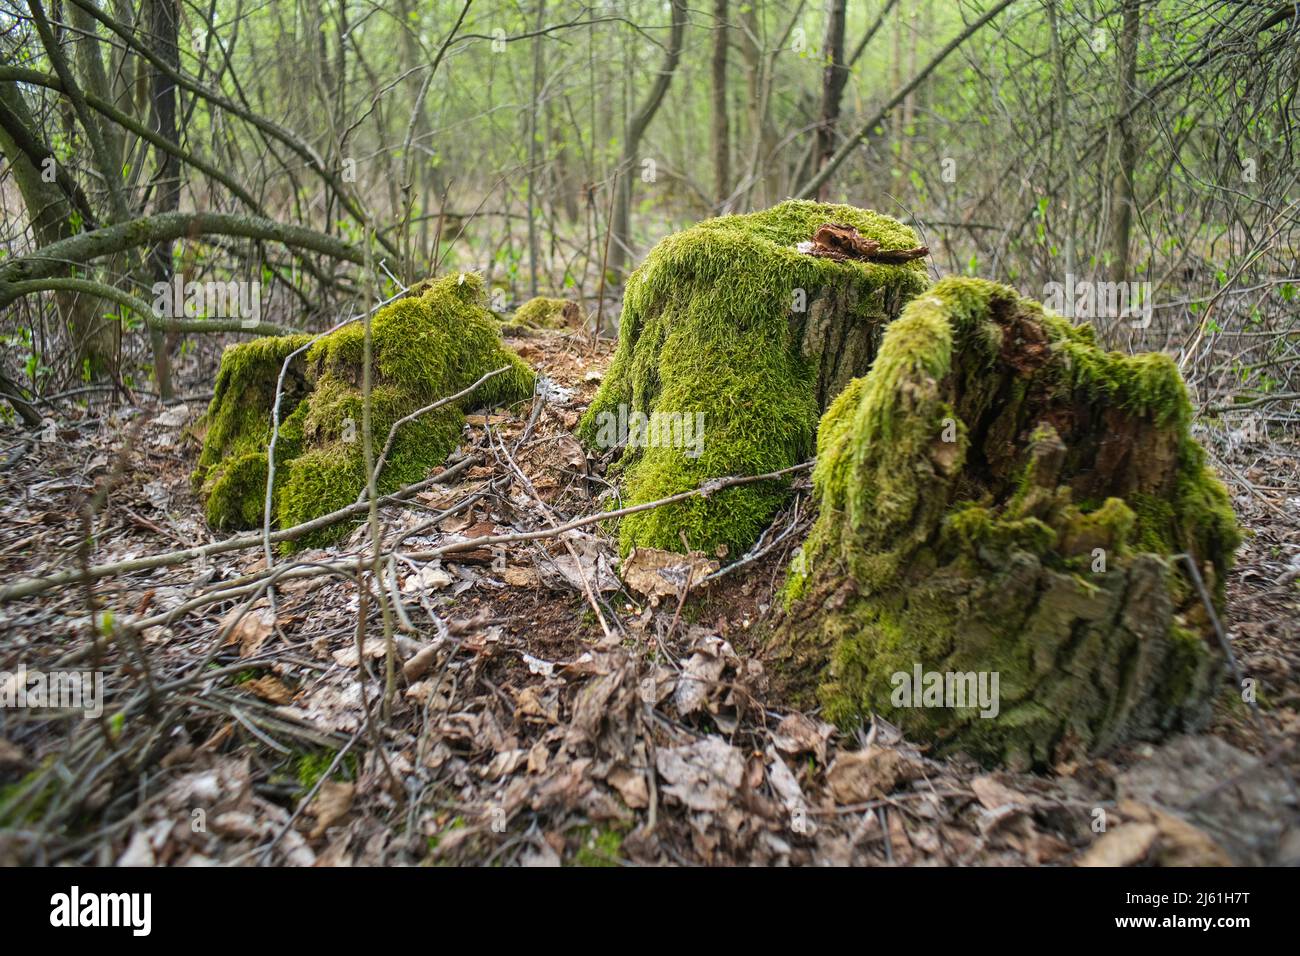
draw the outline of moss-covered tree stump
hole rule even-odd
[[[285,377],[281,401],[281,420],[301,405],[309,392],[304,354],[293,355],[312,340],[308,334],[257,339],[225,348],[205,422],[206,429],[203,446],[192,480],[195,489],[204,499],[206,518],[213,528],[227,529],[260,527],[263,514],[268,445],[272,428],[271,410],[281,369],[286,359],[294,356]],[[277,444],[277,468],[301,451],[301,430],[282,431]]]
[[[519,307],[504,327],[510,330],[558,331],[578,327],[581,323],[581,311],[579,305],[573,301],[554,297],[536,296]]]
[[[1018,768],[1048,765],[1202,724],[1222,668],[1221,652],[1198,594],[1176,554],[1190,553],[1217,602],[1239,536],[1227,496],[1189,432],[1190,404],[1175,364],[1163,354],[1128,356],[1098,350],[1089,327],[1075,327],[1005,287],[980,280],[949,279],[914,300],[887,329],[874,367],[835,400],[821,421],[814,484],[820,515],[789,572],[785,607],[765,648],[780,683],[796,700],[818,696],[829,717],[843,724],[880,713],[917,739]],[[978,687],[991,692],[996,674],[997,701],[979,701]]]
[[[535,374],[518,356],[501,345],[497,324],[487,309],[481,276],[463,273],[419,285],[409,295],[379,310],[372,319],[372,373],[371,412],[374,453],[378,457],[393,425],[402,418],[467,388],[488,372],[504,368],[464,398],[400,425],[378,480],[379,493],[388,493],[424,477],[455,448],[462,430],[464,409],[514,402],[531,396]],[[362,415],[363,327],[354,322],[320,339],[292,360],[281,400],[273,507],[280,526],[291,527],[353,503],[365,486]],[[207,434],[192,482],[205,501],[206,518],[213,528],[236,529],[261,527],[266,488],[267,456],[276,383],[285,359],[311,341],[309,335],[255,340],[226,348],[206,420]],[[346,523],[313,533],[298,544],[324,544],[347,531]]]
[[[812,455],[819,414],[839,391],[872,364],[883,327],[929,282],[921,262],[893,265],[815,257],[799,250],[823,224],[846,224],[887,251],[909,249],[917,244],[913,231],[886,216],[847,206],[792,200],[760,213],[714,218],[660,242],[626,284],[618,348],[598,395],[578,428],[582,439],[602,450],[620,446],[624,505],[660,499],[724,476],[766,474],[798,463]],[[786,483],[774,481],[738,487],[623,518],[619,533],[622,553],[636,546],[741,553],[755,541],[785,497]]]

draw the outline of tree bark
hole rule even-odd
[[[730,152],[727,68],[729,39],[728,14],[728,0],[714,0],[714,29],[711,67],[712,71],[712,148],[714,156],[713,197],[715,212],[722,213],[730,192]]]
[[[225,235],[274,241],[362,265],[367,261],[364,250],[338,239],[298,226],[280,223],[260,217],[218,213],[185,213],[175,212],[140,218],[69,237],[41,247],[34,253],[0,262],[0,309],[16,299],[11,285],[21,280],[51,277],[60,273],[68,260],[83,263],[126,250],[184,236]]]
[[[1116,116],[1116,133],[1118,140],[1117,159],[1112,181],[1111,214],[1111,281],[1124,281],[1128,279],[1130,240],[1134,203],[1134,176],[1137,153],[1135,126],[1130,106],[1137,100],[1136,76],[1137,54],[1140,29],[1141,0],[1124,0],[1123,19],[1117,52],[1120,81],[1117,87]]]
[[[823,74],[821,110],[816,138],[816,160],[815,169],[819,171],[835,152],[835,131],[839,116],[842,94],[848,78],[848,70],[844,60],[846,12],[846,0],[827,0],[827,23],[822,54],[828,58]],[[819,198],[824,198],[825,182],[819,190]]]
[[[177,44],[178,16],[175,0],[150,0],[150,25],[159,57],[175,71],[180,68]],[[155,126],[160,136],[171,143],[179,140],[176,119],[176,87],[169,73],[154,69],[151,78]],[[173,213],[180,207],[180,163],[173,152],[159,150],[157,213]],[[170,363],[171,337],[151,324],[150,329],[155,378],[161,399],[168,400],[174,396]],[[173,241],[165,238],[154,245],[149,254],[149,268],[154,283],[170,283],[173,275]]]
[[[662,104],[680,60],[685,30],[687,10],[685,0],[671,0],[672,20],[669,38],[663,61],[653,84],[641,106],[628,121],[623,144],[617,200],[614,213],[609,268],[621,281],[624,276],[630,247],[630,214],[634,179],[638,177],[639,150],[642,137]]]
[[[87,226],[94,221],[88,200],[55,159],[54,154],[37,136],[35,124],[17,83],[0,79],[0,151],[8,160],[39,246],[44,247],[75,234],[72,218],[75,211]],[[83,295],[61,291],[55,295],[56,308],[74,345],[72,355],[78,367],[88,361],[92,368],[111,368],[116,358],[116,338],[111,328],[101,322],[96,301]],[[55,170],[54,180],[47,183],[46,168]]]
[[[1177,367],[1164,356],[1125,356],[1097,349],[1088,330],[1078,330],[1000,285],[948,278],[917,299],[886,330],[870,372],[847,388],[820,422],[814,485],[819,517],[791,567],[786,607],[777,620],[764,651],[775,686],[797,706],[821,700],[828,718],[846,725],[879,713],[918,740],[1019,769],[1050,766],[1204,724],[1225,661],[1215,627],[1192,582],[1181,575],[1174,557],[1187,553],[1222,607],[1224,582],[1239,538],[1227,492],[1210,473],[1190,430],[1191,409]],[[896,696],[899,674],[997,674],[1001,698],[992,708]]]
[[[538,174],[539,119],[542,109],[540,102],[543,82],[543,36],[539,35],[532,40],[533,63],[531,107],[528,116],[528,131],[527,214],[529,265],[529,281],[530,297],[538,296],[538,272],[539,242],[537,228],[537,192],[536,185]],[[546,0],[538,0],[536,19],[536,30],[540,32],[544,24]]]

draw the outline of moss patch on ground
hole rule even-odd
[[[466,272],[419,285],[412,294],[379,310],[372,319],[371,429],[375,456],[379,456],[392,426],[402,418],[470,386],[488,372],[505,368],[464,398],[400,425],[378,482],[381,495],[421,479],[454,449],[461,433],[464,409],[519,402],[532,394],[535,373],[500,341],[497,325],[486,308],[482,278]],[[273,505],[279,526],[288,528],[353,503],[365,487],[362,375],[364,329],[355,322],[316,341],[293,359],[282,398]],[[224,529],[260,527],[266,489],[266,465],[276,380],[285,359],[311,341],[307,335],[257,340],[226,349],[208,414],[205,444],[192,480],[204,500],[209,524]],[[298,539],[297,546],[326,544],[348,531],[345,522]]]
[[[623,832],[618,828],[583,827],[578,832],[579,844],[572,860],[571,866],[587,868],[604,868],[617,867],[622,856]]]
[[[563,330],[579,323],[579,308],[577,303],[561,298],[537,296],[520,306],[506,324],[506,328],[520,328],[536,330]]]
[[[1197,725],[1206,718],[1222,660],[1207,616],[1175,555],[1191,554],[1221,606],[1225,577],[1239,538],[1226,491],[1208,469],[1203,451],[1190,436],[1191,407],[1177,368],[1167,356],[1106,354],[1094,345],[1090,327],[1075,327],[1005,287],[981,280],[948,278],[911,303],[886,332],[875,366],[840,395],[822,418],[813,488],[820,515],[787,576],[785,615],[768,650],[795,690],[813,684],[828,716],[844,725],[879,713],[921,739],[1015,767],[1041,766]],[[992,716],[976,701],[923,703],[916,674],[997,675],[1000,702]]]
[[[627,281],[618,348],[597,396],[579,426],[580,438],[601,449],[620,446],[624,505],[660,499],[724,476],[766,474],[798,463],[812,454],[818,418],[831,392],[867,367],[880,328],[929,283],[922,263],[897,266],[815,258],[795,248],[824,223],[846,223],[890,250],[916,246],[913,230],[885,216],[848,206],[789,201],[763,212],[710,219],[660,242]],[[724,546],[734,556],[751,546],[786,496],[786,481],[738,487],[624,518],[619,527],[620,550],[625,554],[635,546],[712,552]]]

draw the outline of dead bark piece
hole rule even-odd
[[[1021,770],[1100,753],[1126,740],[1151,740],[1202,723],[1223,664],[1222,652],[1196,591],[1173,556],[1189,552],[1219,601],[1238,534],[1226,492],[1206,467],[1204,453],[1189,434],[1191,407],[1175,364],[1165,355],[1123,356],[1096,348],[1090,327],[1075,327],[1003,286],[981,280],[949,278],[914,300],[887,330],[871,372],[848,387],[821,419],[814,484],[820,517],[789,569],[785,610],[768,643],[769,671],[798,707],[815,687],[828,718],[844,725],[877,713],[912,737]]]
[[[926,257],[931,252],[927,246],[920,246],[909,249],[893,250],[879,250],[870,256],[866,261],[884,264],[901,264]]]
[[[841,224],[824,224],[816,228],[811,242],[800,243],[798,249],[807,254],[836,261],[854,260],[898,265],[925,257],[930,253],[928,247],[920,246],[908,249],[882,250],[880,242],[865,237],[853,226]]]

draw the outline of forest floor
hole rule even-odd
[[[392,591],[402,599],[392,711],[382,718],[387,650],[377,608],[369,603],[364,646],[357,648],[358,587],[342,576],[296,577],[242,616],[233,602],[200,607],[105,648],[105,721],[0,711],[0,862],[191,865],[215,863],[336,864],[1128,864],[1300,862],[1296,791],[1300,703],[1300,444],[1294,435],[1242,441],[1225,431],[1202,430],[1248,534],[1228,586],[1227,630],[1242,674],[1257,682],[1257,709],[1227,686],[1207,731],[1034,775],[987,771],[957,759],[934,759],[881,721],[848,735],[768,697],[757,645],[787,561],[807,522],[806,486],[774,523],[765,554],[683,594],[667,585],[656,602],[621,584],[614,542],[599,524],[561,536],[461,552],[438,563],[398,560]],[[85,500],[122,470],[96,520],[94,564],[214,542],[190,483],[203,400],[159,410],[131,442],[130,408],[104,413],[63,405],[54,439],[20,445],[16,431],[2,434],[0,571],[4,581],[76,568]],[[611,346],[553,333],[509,342],[554,383],[537,407],[470,417],[461,454],[478,458],[453,480],[381,509],[386,545],[404,555],[464,538],[540,529],[603,509],[601,468],[570,435],[608,363]],[[86,667],[92,632],[85,587],[68,587],[0,605],[0,671]],[[266,567],[258,548],[97,581],[93,597],[121,623],[167,613],[213,586]],[[277,563],[319,562],[357,551],[369,541],[363,527],[337,547],[276,558]],[[124,701],[153,695],[156,704],[113,717]],[[212,369],[181,369],[197,391]]]

